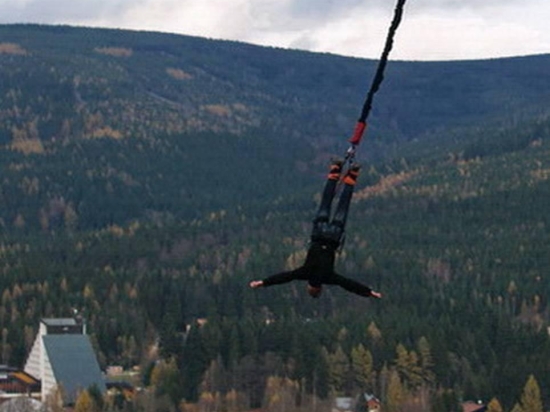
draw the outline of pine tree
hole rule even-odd
[[[228,412],[239,412],[243,410],[249,410],[250,408],[246,403],[242,394],[233,389],[226,393],[225,398],[225,407]]]
[[[372,355],[361,343],[358,346],[353,348],[351,354],[351,358],[353,375],[356,386],[362,391],[372,392],[373,390],[375,373],[373,367],[373,360]]]
[[[220,356],[218,356],[217,359],[211,361],[209,368],[204,373],[200,388],[201,392],[213,392],[211,393],[220,392],[225,393],[227,389],[227,385],[226,382],[227,378],[227,374],[224,367]]]
[[[540,388],[534,376],[530,375],[527,381],[521,396],[520,404],[522,412],[542,412],[544,411],[542,403]]]
[[[327,352],[325,347],[322,347],[319,351],[319,355],[316,362],[312,373],[311,382],[312,392],[314,397],[318,397],[323,399],[327,397],[329,392],[329,385],[330,375]]]
[[[418,342],[417,345],[419,355],[420,367],[420,373],[423,380],[426,384],[430,385],[434,383],[435,378],[433,370],[434,363],[432,358],[431,349],[427,339],[425,337],[421,337]]]
[[[104,406],[104,402],[103,395],[97,384],[93,384],[93,385],[89,387],[88,392],[92,400],[93,405],[94,405],[96,410],[102,410]]]
[[[182,358],[180,362],[180,366],[182,371],[184,384],[183,386],[185,399],[189,401],[196,401],[198,397],[199,386],[202,380],[203,374],[209,366],[209,360],[204,352],[204,346],[200,326],[194,324],[189,331],[186,340]]]
[[[382,333],[375,323],[371,322],[368,327],[367,330],[367,336],[376,343],[382,339]]]
[[[511,412],[523,412],[523,411],[519,403],[516,403],[512,409]]]
[[[329,373],[331,390],[336,394],[340,394],[344,392],[346,385],[350,367],[348,358],[340,345],[338,345],[335,352],[328,355]]]
[[[401,406],[405,399],[405,390],[398,372],[393,368],[389,373],[388,383],[387,390],[385,398],[385,406],[384,410],[388,412],[398,412]]]
[[[213,412],[219,410],[221,405],[220,393],[214,393],[207,391],[205,391],[200,394],[197,404],[198,407],[201,412]]]
[[[87,390],[83,390],[78,396],[76,400],[75,407],[75,412],[96,412],[97,409],[91,396]]]
[[[490,412],[503,412],[502,406],[501,405],[497,398],[492,398],[490,402],[488,403],[487,407],[487,411]]]
[[[172,358],[166,361],[159,361],[155,366],[151,374],[151,383],[155,389],[155,393],[157,397],[168,396],[174,405],[178,404],[182,397],[181,388],[181,373],[174,358]]]
[[[412,351],[409,353],[405,347],[401,344],[398,344],[396,348],[397,357],[395,362],[396,368],[405,385],[406,385],[410,388],[417,388],[422,384],[421,370],[416,352]]]
[[[287,378],[273,377],[268,377],[265,390],[265,399],[264,403],[266,411],[271,412],[286,411],[291,410],[295,407],[295,403],[299,386],[296,382]]]
[[[168,298],[168,301],[165,307],[165,313],[159,328],[159,343],[161,355],[166,358],[173,356],[180,357],[183,349],[183,344],[182,331],[178,330],[178,325],[181,314],[180,309],[180,304],[176,292],[172,292]]]

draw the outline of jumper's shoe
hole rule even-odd
[[[342,169],[343,161],[339,159],[334,159],[331,161],[330,170],[328,176],[329,181],[330,180],[339,180]]]
[[[360,171],[361,167],[358,163],[353,163],[350,167],[345,176],[343,180],[345,184],[351,185],[355,185]]]

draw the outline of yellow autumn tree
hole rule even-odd
[[[96,412],[96,407],[94,403],[93,399],[87,390],[80,392],[76,400],[75,407],[75,412]]]
[[[351,354],[351,365],[355,382],[358,388],[364,391],[372,392],[374,384],[375,374],[372,353],[361,344],[360,344],[352,349]]]
[[[384,410],[391,412],[396,412],[400,411],[402,405],[406,397],[406,391],[399,374],[396,369],[392,369],[389,373],[388,381],[385,400],[385,405]]]
[[[544,410],[542,403],[541,393],[539,385],[534,375],[530,375],[526,383],[521,396],[520,405],[522,412],[543,412]]]
[[[265,394],[265,410],[268,412],[291,411],[295,406],[295,401],[299,388],[297,382],[291,380],[287,378],[270,376],[267,380]]]
[[[500,403],[497,398],[492,398],[490,402],[488,403],[487,407],[487,411],[490,412],[503,412],[503,409]]]

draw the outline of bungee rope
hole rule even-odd
[[[390,52],[392,51],[394,37],[403,15],[403,11],[406,0],[398,0],[394,11],[394,15],[387,35],[385,45],[374,76],[359,118],[355,126],[352,137],[348,141],[350,144],[345,156],[345,162],[351,164],[354,160],[357,147],[360,143],[367,126],[367,119],[372,108],[374,96],[378,91],[384,79],[384,74]]]

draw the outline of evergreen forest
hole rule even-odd
[[[384,293],[382,300],[366,299],[329,286],[319,299],[311,299],[300,281],[266,289],[250,289],[247,282],[299,266],[306,255],[311,225],[331,157],[344,154],[377,61],[161,33],[35,25],[0,25],[0,363],[23,368],[42,318],[69,317],[76,311],[84,318],[102,369],[117,365],[129,371],[139,391],[134,398],[106,402],[91,389],[74,406],[78,411],[330,411],[337,397],[356,398],[356,411],[364,411],[364,393],[380,399],[383,411],[461,411],[462,402],[479,400],[491,411],[542,412],[550,410],[550,68],[550,54],[478,61],[436,62],[389,61],[384,83],[375,100],[369,128],[357,155],[363,167],[350,212],[344,248],[337,258],[337,271]]]

